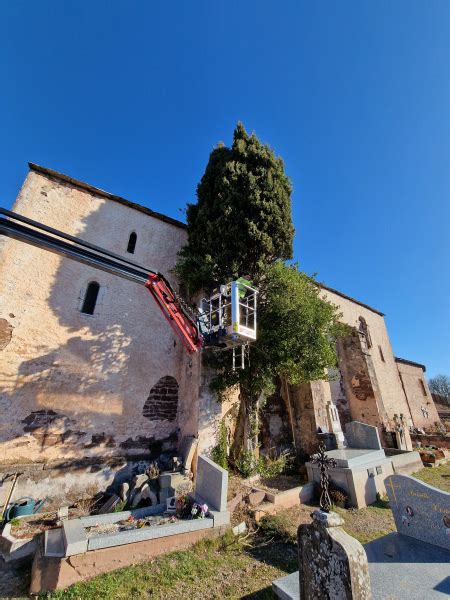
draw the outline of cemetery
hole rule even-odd
[[[119,569],[142,573],[136,565],[151,560],[164,566],[174,550],[185,554],[188,561],[203,561],[206,571],[211,560],[221,573],[234,564],[238,572],[252,565],[260,574],[254,582],[239,582],[230,577],[230,584],[237,594],[258,585],[279,598],[325,598],[332,591],[338,598],[385,599],[444,598],[450,591],[450,467],[445,464],[432,468],[423,467],[418,475],[425,480],[432,475],[439,489],[413,476],[399,474],[396,466],[378,446],[377,432],[369,426],[353,423],[346,430],[344,448],[327,451],[323,444],[306,466],[310,481],[297,487],[298,479],[288,476],[279,478],[281,488],[294,485],[291,489],[276,490],[259,477],[237,478],[203,455],[197,457],[196,474],[191,494],[182,488],[163,503],[87,516],[78,516],[60,511],[60,525],[45,529],[32,539],[14,537],[21,531],[17,521],[4,527],[1,542],[3,556],[10,554],[11,565],[20,557],[33,557],[29,592],[33,594],[61,590],[73,585],[86,586],[86,598],[92,586],[100,585],[109,571]],[[332,499],[335,489],[345,490],[348,500],[342,508]],[[379,480],[371,472],[381,465],[384,477]],[[173,577],[182,584],[182,573]],[[164,589],[164,577],[159,585]]]
[[[316,279],[294,261],[293,185],[280,156],[238,120],[229,147],[223,141],[214,146],[196,190],[197,203],[187,202],[182,221],[44,166],[32,163],[12,209],[0,207],[1,277],[0,349],[2,358],[2,392],[0,396],[0,597],[64,599],[131,598],[191,599],[224,598],[303,600],[438,600],[450,596],[450,477],[448,437],[425,378],[426,365],[394,355],[383,312]],[[369,249],[369,221],[352,228],[343,220],[328,238],[338,248],[336,232],[366,231],[365,250]],[[366,265],[356,263],[365,253],[352,250],[351,279],[369,274]],[[320,209],[313,225],[328,216]]]

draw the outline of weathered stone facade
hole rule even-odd
[[[394,357],[386,327],[383,313],[322,285],[323,297],[337,306],[342,314],[342,322],[351,327],[350,334],[337,343],[338,368],[328,371],[328,380],[313,382],[299,386],[283,386],[277,391],[278,411],[275,405],[274,397],[270,398],[270,417],[273,423],[282,414],[291,422],[283,430],[298,453],[310,453],[316,450],[319,436],[328,432],[336,435],[336,424],[330,420],[330,411],[337,410],[341,427],[351,421],[358,421],[377,427],[385,446],[400,446],[408,450],[410,443],[407,431],[399,437],[399,430],[403,427],[434,429],[439,425],[439,417],[423,376],[424,366]],[[285,439],[272,439],[280,448],[287,443]],[[263,447],[268,448],[271,444],[263,438]]]
[[[109,461],[125,469],[123,460],[138,461],[163,453],[175,452],[182,435],[199,435],[199,452],[209,452],[217,441],[218,424],[224,418],[231,438],[239,404],[238,390],[231,390],[229,400],[219,405],[209,386],[210,374],[202,369],[200,356],[187,354],[144,287],[14,240],[1,240],[0,266],[2,293],[0,300],[0,357],[2,365],[2,382],[0,392],[0,470],[16,464],[37,464],[42,482],[52,468],[68,473],[72,464],[77,473],[69,487],[85,487],[81,474],[89,473],[89,485],[93,485],[93,474]],[[352,327],[352,334],[338,343],[339,367],[329,380],[296,387],[281,382],[263,410],[261,436],[264,449],[283,448],[291,444],[301,453],[315,450],[318,429],[324,434],[335,430],[334,415],[337,408],[342,424],[353,419],[378,426],[379,430],[395,430],[395,415],[406,415],[414,426],[425,427],[418,390],[412,392],[414,375],[402,364],[400,371],[392,353],[383,314],[324,286],[323,296],[340,307],[344,322]],[[166,275],[176,290],[177,284],[172,272],[178,252],[187,238],[184,224],[50,170],[32,165],[12,210],[25,216],[88,241]],[[95,285],[94,313],[85,310],[88,291]],[[430,422],[437,420],[426,396]],[[114,476],[111,465],[101,485]]]
[[[2,371],[0,402],[0,445],[3,464],[33,463],[50,464],[55,461],[105,460],[109,457],[120,456],[137,459],[152,453],[152,447],[176,450],[180,435],[198,435],[200,356],[187,354],[145,288],[76,262],[7,238],[2,244],[0,275],[2,290],[0,301],[0,340]],[[171,273],[179,250],[187,236],[182,224],[50,171],[32,166],[12,210],[16,212],[115,252],[165,274],[176,289],[177,283]],[[92,281],[100,285],[93,316],[81,311],[87,288]],[[131,232],[138,234],[133,256],[126,252]]]
[[[441,429],[441,421],[437,409],[425,378],[425,366],[396,357],[396,361],[400,378],[407,401],[411,422],[414,427],[426,430]]]

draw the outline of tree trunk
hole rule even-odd
[[[256,459],[259,455],[259,429],[260,419],[259,412],[264,398],[263,394],[256,398],[248,397],[241,389],[240,398],[240,403],[235,432],[233,441],[230,453],[234,462],[238,460],[243,451],[249,451],[253,453]]]

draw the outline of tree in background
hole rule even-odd
[[[435,394],[442,396],[450,404],[450,377],[445,375],[440,374],[429,379],[428,383],[430,391]]]
[[[197,189],[198,203],[187,205],[188,242],[181,251],[176,269],[180,278],[192,293],[202,288],[207,290],[241,276],[249,277],[258,288],[258,340],[250,346],[250,362],[244,370],[232,370],[231,351],[213,352],[205,354],[205,362],[215,369],[216,375],[212,385],[220,397],[233,385],[240,385],[240,406],[232,452],[235,459],[244,452],[257,454],[260,409],[267,395],[273,391],[276,378],[281,377],[294,384],[325,378],[325,369],[336,365],[335,340],[343,332],[337,307],[321,299],[318,285],[294,265],[286,265],[285,261],[291,258],[294,229],[291,217],[291,184],[285,173],[282,159],[276,157],[271,149],[259,141],[255,134],[249,136],[240,122],[235,129],[231,149],[221,145],[212,151],[204,175]]]

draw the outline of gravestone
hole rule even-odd
[[[206,502],[211,510],[223,512],[227,510],[228,473],[227,471],[205,456],[201,455],[198,458],[196,478],[195,496],[200,498]]]
[[[346,424],[345,428],[346,434],[345,434],[348,446],[352,448],[370,449],[377,450],[381,450],[382,448],[378,430],[375,426],[368,425],[357,421],[353,421]]]
[[[313,513],[313,523],[309,525],[300,525],[298,532],[300,598],[336,598],[348,600],[370,600],[371,592],[368,565],[365,552],[361,544],[342,529],[343,520],[335,513],[326,513],[320,510]]]
[[[363,547],[357,540],[345,532],[341,527],[344,522],[338,514],[332,512],[328,513],[318,510],[313,513],[313,522],[309,524],[301,524],[298,529],[298,543],[299,571],[278,579],[272,583],[273,590],[278,597],[284,600],[332,600],[368,600],[372,598],[367,558]]]
[[[443,491],[419,481],[412,477],[394,474],[386,478],[385,483],[391,509],[393,513],[398,533],[450,550],[450,493]]]

